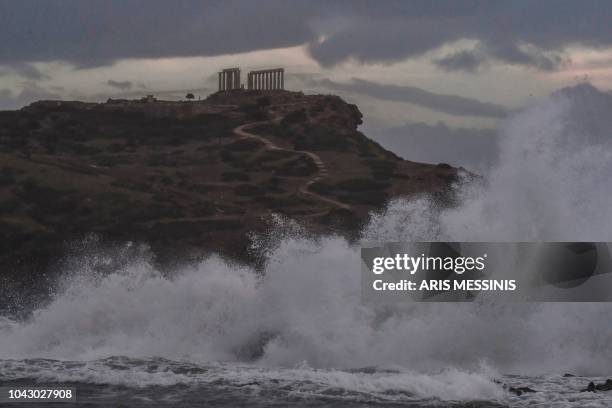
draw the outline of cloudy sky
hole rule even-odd
[[[0,109],[14,109],[38,99],[72,99],[102,101],[109,97],[139,97],[150,92],[167,99],[178,99],[190,91],[203,97],[217,89],[216,72],[223,67],[238,66],[245,70],[282,66],[286,68],[286,88],[311,93],[336,93],[357,104],[366,116],[363,131],[410,159],[441,160],[445,157],[427,157],[408,146],[419,141],[447,146],[450,155],[458,141],[482,147],[481,158],[486,155],[499,123],[508,115],[553,90],[587,81],[604,90],[612,89],[612,2],[606,0],[470,1],[362,1],[283,1],[37,0],[0,0]],[[467,165],[480,166],[472,160]]]

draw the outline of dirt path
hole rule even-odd
[[[308,151],[297,150],[282,148],[278,146],[268,139],[258,135],[249,132],[245,129],[264,124],[268,124],[273,122],[277,122],[281,119],[279,118],[273,120],[267,121],[252,122],[239,126],[234,129],[234,133],[238,136],[244,138],[248,138],[257,140],[264,144],[265,148],[268,150],[278,150],[301,154],[310,157],[314,162],[317,167],[318,171],[316,176],[310,179],[303,185],[299,187],[298,191],[303,194],[311,196],[318,200],[342,209],[350,209],[350,206],[341,202],[321,195],[310,190],[310,186],[316,182],[328,177],[328,171],[325,164],[318,155],[312,152]]]

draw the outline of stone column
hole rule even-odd
[[[284,89],[284,70],[281,70],[281,76],[280,89]]]

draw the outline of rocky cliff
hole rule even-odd
[[[17,111],[0,111],[0,272],[4,282],[20,282],[26,286],[53,267],[66,253],[66,247],[94,233],[103,242],[135,241],[149,244],[159,264],[167,264],[174,259],[194,259],[212,251],[248,262],[256,262],[258,255],[249,250],[248,233],[268,229],[271,214],[281,214],[297,221],[310,231],[355,234],[370,212],[382,206],[391,197],[425,192],[444,195],[458,171],[447,165],[420,164],[401,159],[357,131],[363,117],[357,107],[331,95],[312,95],[283,91],[234,91],[214,94],[204,101],[182,102],[110,100],[104,103],[41,101]]]

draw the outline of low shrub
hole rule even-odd
[[[236,141],[225,146],[225,149],[232,151],[253,151],[258,149],[263,146],[260,141],[252,139],[240,139]]]
[[[99,166],[108,167],[112,167],[117,165],[121,165],[130,164],[131,160],[129,156],[111,155],[101,155],[95,157],[96,164]]]
[[[318,182],[314,183],[310,186],[310,190],[319,194],[332,194],[335,189],[333,185],[323,182]]]
[[[281,165],[277,169],[276,173],[283,176],[287,176],[302,177],[312,175],[316,173],[318,169],[316,165],[313,160],[309,157],[305,156],[300,157],[286,162]]]
[[[21,206],[21,202],[17,199],[13,197],[11,197],[5,200],[1,201],[0,202],[0,213],[7,213],[12,212],[16,210]]]
[[[295,153],[283,150],[267,150],[255,158],[256,162],[263,163],[273,161],[277,161],[287,159],[293,157]]]
[[[261,188],[257,186],[250,184],[243,184],[234,188],[234,193],[240,196],[255,196],[264,195],[265,191]]]
[[[297,150],[303,150],[336,151],[347,151],[350,145],[350,144],[345,135],[340,134],[333,130],[324,126],[314,125],[310,125],[305,127],[303,135],[294,139],[294,144]]]
[[[244,113],[247,117],[249,119],[256,121],[262,121],[268,119],[268,115],[266,109],[258,104],[248,104],[240,107],[240,111]]]
[[[248,130],[252,133],[259,135],[266,136],[272,136],[280,138],[287,138],[291,133],[287,131],[281,127],[277,125],[271,124],[262,124],[253,127]]]
[[[225,181],[229,182],[236,181],[250,181],[251,178],[247,173],[235,171],[229,171],[222,173],[222,180]]]
[[[126,147],[124,144],[114,143],[110,145],[105,149],[110,153],[118,153],[124,151]]]
[[[356,179],[351,179],[340,182],[335,185],[336,188],[348,191],[355,192],[368,191],[379,190],[383,190],[389,187],[389,183],[369,179],[361,178],[354,178]]]
[[[5,186],[12,185],[16,183],[16,180],[14,176],[12,175],[0,174],[0,186]]]
[[[282,127],[286,127],[299,123],[305,123],[307,119],[307,115],[304,109],[299,109],[301,110],[295,111],[287,115],[282,119],[280,123]]]
[[[366,163],[370,168],[372,175],[375,179],[382,180],[387,179],[392,177],[394,172],[398,165],[392,161],[375,159],[366,160]]]
[[[171,157],[166,154],[153,154],[148,157],[146,162],[147,166],[153,167],[158,166],[175,167],[179,164],[175,159]]]
[[[376,206],[380,206],[384,204],[388,201],[390,197],[387,193],[376,191],[378,192],[368,191],[359,194],[357,193],[343,195],[339,197],[340,201],[347,203],[354,204],[367,205]]]
[[[212,203],[204,201],[200,201],[202,202],[198,202],[193,208],[193,211],[196,216],[201,217],[209,216],[213,215],[217,213],[215,206]]]

